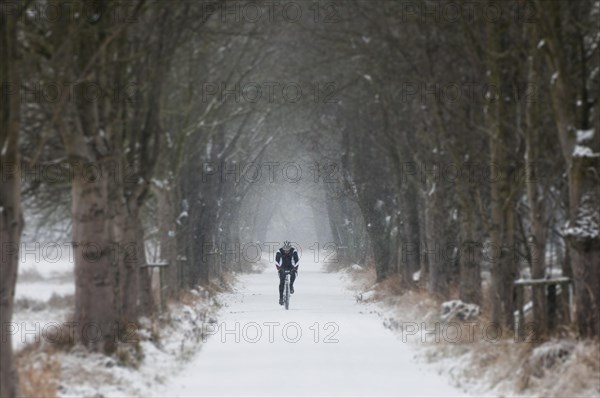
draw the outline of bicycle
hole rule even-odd
[[[291,270],[284,270],[285,277],[284,292],[284,297],[283,295],[284,302],[284,306],[286,310],[289,310],[290,294],[290,286]]]

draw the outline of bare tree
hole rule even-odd
[[[0,189],[0,249],[2,256],[0,260],[2,277],[0,284],[0,320],[3,330],[11,324],[21,238],[21,234],[24,224],[21,208],[21,183],[19,138],[21,125],[20,90],[21,82],[17,36],[18,13],[17,4],[1,6],[0,13],[1,40],[0,45],[0,80],[2,84],[2,104],[0,108],[0,167],[3,171]],[[19,396],[18,380],[14,366],[11,333],[2,338],[0,354],[0,396]]]

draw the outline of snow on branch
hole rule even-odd
[[[581,200],[581,205],[578,212],[573,226],[568,221],[565,227],[565,236],[569,236],[578,239],[597,239],[600,235],[600,216],[597,207],[594,206],[594,200],[588,194]]]

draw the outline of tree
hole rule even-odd
[[[567,166],[569,195],[568,200],[568,222],[565,232],[570,251],[574,281],[579,333],[583,336],[597,336],[600,332],[600,295],[594,293],[600,290],[600,237],[596,221],[599,217],[597,208],[598,198],[598,182],[600,138],[597,130],[589,139],[581,132],[588,131],[591,126],[590,113],[598,97],[591,97],[589,78],[589,64],[597,66],[598,48],[585,46],[586,37],[593,37],[599,32],[597,23],[590,23],[587,29],[583,23],[576,23],[574,32],[568,32],[568,26],[575,21],[582,21],[584,15],[589,16],[589,3],[584,2],[566,3],[555,2],[547,3],[536,1],[535,5],[539,16],[540,30],[547,63],[553,74],[550,84],[550,90],[554,117],[564,160]],[[583,83],[574,85],[572,78],[578,74]],[[582,114],[578,116],[577,101],[581,102]]]
[[[20,67],[17,38],[19,11],[16,4],[0,6],[0,80],[2,84],[2,103],[0,107],[0,168],[2,172],[2,182],[0,186],[0,269],[2,276],[0,283],[0,324],[3,331],[9,330],[11,326],[21,235],[24,224],[21,208],[21,179],[19,139],[21,124],[20,90],[21,84]],[[7,333],[0,343],[0,396],[19,396],[18,380],[13,359],[11,334]]]

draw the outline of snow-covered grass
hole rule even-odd
[[[19,375],[19,386],[22,397],[51,398],[56,397],[60,374],[60,364],[51,351],[44,351],[40,350],[39,345],[31,345],[25,349],[18,352],[15,357],[17,367]]]
[[[429,362],[436,364],[440,371],[451,375],[456,385],[476,394],[498,396],[576,397],[600,397],[600,363],[598,342],[567,339],[554,340],[537,344],[529,343],[517,343],[508,339],[501,339],[496,342],[486,341],[476,341],[471,343],[451,344],[446,342],[423,345],[424,358]]]
[[[12,339],[13,349],[18,351],[27,345],[42,340],[44,329],[50,325],[65,322],[72,314],[74,307],[73,295],[75,290],[73,273],[74,265],[67,246],[52,246],[35,243],[23,243],[21,252],[15,294],[15,299],[12,323],[14,333]]]
[[[23,297],[15,299],[14,312],[12,321],[15,329],[12,339],[13,349],[17,351],[24,348],[26,345],[39,342],[49,333],[53,332],[53,325],[61,324],[71,318],[74,307],[73,295],[60,295],[54,294],[46,301]]]
[[[142,318],[136,328],[131,342],[119,343],[116,352],[112,355],[93,353],[78,345],[67,344],[61,347],[44,339],[22,346],[17,355],[17,360],[23,397],[72,397],[149,396],[158,384],[164,383],[168,378],[176,374],[183,364],[199,351],[203,337],[203,325],[217,322],[214,315],[221,306],[219,295],[210,292],[225,291],[221,284],[205,289],[201,287],[183,293],[180,301],[168,303],[168,310],[153,319]]]
[[[57,340],[49,337],[53,330],[45,329],[49,325],[61,324],[72,318],[74,307],[74,287],[72,262],[62,260],[51,262],[31,258],[35,261],[24,261],[20,267],[17,282],[13,321],[17,331],[13,336],[22,393],[24,397],[148,396],[158,383],[162,382],[175,373],[182,363],[196,354],[202,344],[202,324],[216,322],[214,314],[220,306],[219,293],[229,290],[235,279],[231,274],[217,283],[182,293],[180,300],[168,303],[168,310],[152,319],[142,319],[136,327],[133,342],[119,343],[116,353],[110,356],[90,352],[63,339]]]
[[[259,264],[255,272],[245,275],[236,285],[232,274],[212,285],[185,292],[177,301],[168,303],[168,310],[152,319],[140,319],[133,342],[119,344],[114,355],[92,353],[68,343],[58,347],[43,340],[25,346],[16,354],[24,396],[92,397],[177,395],[190,396],[225,394],[240,390],[247,394],[282,395],[277,383],[268,385],[288,354],[294,356],[296,373],[313,383],[287,393],[320,391],[320,395],[363,395],[377,391],[395,395],[417,394],[458,395],[462,391],[472,395],[499,396],[600,396],[600,362],[598,341],[553,340],[542,344],[516,343],[509,338],[468,340],[464,337],[450,341],[447,334],[436,343],[433,325],[449,325],[440,320],[440,303],[422,291],[401,292],[398,281],[391,278],[376,285],[374,267],[348,266],[328,275],[316,265],[303,268],[299,277],[292,311],[283,311],[275,302],[276,277],[269,272],[259,273],[266,264]],[[256,343],[223,341],[212,335],[203,346],[207,325],[245,325],[276,320],[283,322],[292,319],[308,333],[298,345],[282,341]],[[73,297],[55,295],[46,301],[23,297],[17,300],[16,314],[27,323],[36,318],[69,319],[73,303]],[[334,321],[339,325],[339,342],[335,344],[315,344],[311,339],[310,328],[317,319],[320,325]],[[33,273],[19,283],[34,283],[40,278]],[[223,385],[235,376],[237,383]],[[477,320],[485,325],[485,317]]]
[[[47,301],[54,295],[58,295],[62,296],[69,295],[73,295],[75,290],[74,282],[73,265],[65,261],[57,263],[39,262],[35,262],[20,264],[17,280],[15,295],[15,300],[24,299],[30,299],[42,301]]]
[[[73,277],[73,264],[64,253],[58,254],[47,248],[41,256],[41,245],[34,243],[23,243],[20,256],[13,311],[12,326],[13,330],[12,341],[22,397],[56,397],[60,372],[60,364],[54,354],[54,349],[48,345],[42,348],[43,326],[64,322],[71,314],[73,307],[74,282]]]
[[[596,341],[578,341],[570,337],[538,342],[515,340],[512,333],[504,331],[502,337],[495,337],[496,329],[483,315],[475,322],[442,322],[441,303],[422,291],[400,292],[398,280],[392,278],[375,285],[375,274],[371,268],[363,272],[344,272],[344,278],[355,292],[358,301],[375,302],[380,309],[380,315],[385,326],[396,331],[402,340],[415,346],[419,354],[415,359],[419,362],[433,364],[441,374],[450,376],[455,386],[471,394],[486,396],[586,397],[600,397],[600,343]]]
[[[61,364],[61,374],[58,392],[60,397],[101,396],[105,397],[120,396],[149,396],[158,386],[177,373],[184,363],[197,353],[202,343],[204,323],[216,322],[215,313],[221,305],[219,297],[208,293],[208,289],[198,288],[183,294],[181,301],[169,303],[168,310],[153,319],[142,319],[136,331],[136,337],[132,343],[121,343],[115,354],[110,356],[96,353],[91,353],[80,347],[75,347],[67,352],[60,352],[56,357]]]

